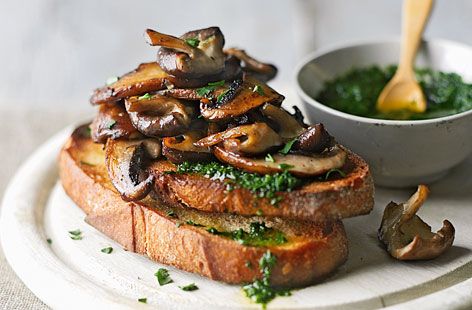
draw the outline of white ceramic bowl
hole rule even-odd
[[[372,42],[352,44],[316,52],[310,55],[297,67],[296,74],[297,91],[303,102],[311,122],[322,122],[337,140],[365,158],[370,165],[376,184],[391,187],[403,187],[414,186],[421,183],[430,183],[442,177],[453,167],[460,163],[472,153],[472,110],[449,116],[428,120],[406,121],[384,120],[355,116],[331,108],[313,99],[321,89],[325,81],[333,78],[354,67],[360,68],[372,65],[384,66],[398,63],[400,46],[399,40],[385,40]],[[441,40],[431,40],[423,42],[415,64],[419,67],[426,67],[447,72],[456,72],[467,82],[472,82],[472,48],[462,44]]]

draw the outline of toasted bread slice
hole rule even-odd
[[[275,206],[266,198],[262,199],[256,198],[254,194],[245,188],[237,188],[228,193],[227,184],[223,181],[214,180],[198,175],[180,174],[167,172],[175,170],[175,165],[167,161],[157,161],[151,169],[155,176],[155,190],[166,203],[172,206],[185,206],[208,212],[225,212],[243,215],[251,215],[262,214],[269,217],[273,216],[306,220],[318,222],[341,219],[369,213],[374,205],[374,189],[373,182],[368,166],[364,160],[349,150],[346,162],[341,170],[347,175],[343,177],[333,178],[334,174],[327,180],[321,179],[309,183],[296,190],[289,192],[282,192],[277,194],[283,198]]]
[[[249,217],[227,214],[201,212],[194,209],[167,206],[158,200],[149,197],[139,202],[124,202],[109,180],[104,163],[104,152],[101,145],[93,143],[88,134],[86,127],[80,127],[74,132],[61,151],[59,158],[60,177],[65,191],[79,207],[83,209],[88,223],[119,243],[128,250],[143,254],[156,261],[227,283],[245,283],[261,277],[258,265],[259,259],[269,249],[277,258],[277,263],[272,272],[271,281],[273,286],[292,287],[304,286],[320,280],[328,275],[346,260],[348,252],[347,241],[343,225],[340,221],[335,221],[318,224],[308,221],[297,221],[277,218]],[[246,230],[252,222],[265,222],[267,226],[284,234],[286,242],[282,244],[266,246],[247,246],[223,236],[210,233],[207,227],[213,227],[221,231],[232,231],[242,228]]]

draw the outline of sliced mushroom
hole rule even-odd
[[[451,247],[454,239],[455,230],[452,224],[447,220],[443,220],[443,226],[438,232],[433,233],[430,226],[426,223],[416,214],[427,198],[429,190],[425,185],[419,185],[416,193],[412,195],[407,202],[398,204],[391,201],[385,209],[378,235],[380,241],[384,243],[391,256],[400,260],[419,260],[432,259],[444,253],[447,249]]]
[[[90,100],[91,104],[100,104],[110,102],[114,102],[127,97],[140,95],[165,88],[167,83],[170,83],[168,74],[161,69],[157,63],[152,62],[150,63],[144,63],[139,65],[137,69],[122,76],[116,82],[101,88],[95,90]]]
[[[323,154],[310,156],[296,155],[286,155],[276,154],[272,155],[273,161],[268,161],[263,158],[250,158],[241,156],[232,152],[230,152],[217,145],[214,149],[214,155],[221,161],[229,164],[243,170],[250,172],[262,174],[273,174],[286,170],[294,175],[301,177],[310,177],[323,174],[333,169],[338,169],[342,168],[346,160],[347,154],[345,150],[336,145],[332,150]]]
[[[191,118],[194,112],[191,107],[176,99],[158,95],[154,95],[147,98],[134,97],[128,98],[125,102],[126,109],[134,126],[143,134],[150,137],[161,137],[178,135],[187,131],[191,122]]]
[[[119,103],[114,103],[110,104],[104,104],[99,107],[99,111],[92,123],[90,127],[91,129],[91,135],[94,142],[99,143],[105,143],[108,138],[114,139],[123,138],[135,139],[141,137],[141,135],[133,126],[123,104]]]
[[[137,69],[122,76],[115,82],[111,84],[95,90],[90,99],[91,104],[112,103],[131,96],[137,96],[165,89],[193,87],[201,87],[207,85],[208,82],[222,80],[229,80],[237,78],[241,76],[241,70],[238,59],[232,58],[228,58],[225,63],[225,70],[220,74],[196,78],[188,78],[176,77],[168,74],[162,70],[158,63],[154,62],[140,64]]]
[[[244,114],[251,110],[260,106],[266,103],[270,103],[279,106],[284,99],[284,97],[265,84],[251,77],[245,77],[241,88],[236,97],[232,98],[228,101],[224,99],[219,102],[214,103],[210,101],[201,101],[200,106],[201,113],[204,118],[210,121],[227,121]]]
[[[163,155],[170,161],[174,163],[181,163],[186,161],[193,162],[204,162],[209,161],[213,159],[212,153],[208,147],[198,147],[193,144],[206,135],[201,131],[193,130],[181,135],[173,137],[169,137],[163,138]]]
[[[202,139],[195,143],[196,146],[203,147],[210,147],[223,142],[224,149],[233,153],[244,154],[259,154],[277,146],[282,145],[282,141],[279,135],[274,131],[265,123],[257,123],[249,125],[244,125],[232,128],[222,132],[217,133]]]
[[[227,101],[235,97],[237,93],[241,88],[242,84],[242,79],[237,79],[233,81],[227,82],[223,80],[216,82],[211,82],[207,85],[202,88],[177,88],[162,90],[158,92],[158,94],[175,98],[188,100],[199,101],[203,99],[209,99],[215,101],[219,99],[218,103],[219,102]]]
[[[253,58],[247,54],[244,50],[235,48],[230,48],[225,50],[225,54],[234,56],[239,59],[243,62],[243,70],[256,78],[261,81],[266,82],[272,79],[276,76],[277,72],[277,68],[271,64],[263,63]]]
[[[287,139],[292,139],[297,137],[305,131],[305,128],[301,126],[299,122],[295,118],[282,108],[267,103],[262,106],[261,111],[263,115],[264,115],[273,121],[278,125],[278,133],[282,138]]]
[[[109,139],[106,144],[105,148],[106,160],[106,164],[109,176],[114,186],[121,195],[124,200],[129,201],[134,201],[142,199],[149,193],[153,180],[153,176],[149,174],[146,169],[151,159],[156,158],[160,155],[160,143],[151,139],[141,140],[113,140]]]
[[[172,75],[179,77],[193,78],[202,76],[219,74],[224,71],[226,57],[222,50],[224,45],[224,37],[218,27],[211,27],[209,28],[197,30],[186,33],[179,38],[157,32],[148,28],[145,33],[148,43],[153,46],[162,46],[158,53],[158,62],[163,70]]]
[[[290,151],[296,153],[310,154],[315,153],[319,153],[323,152],[327,148],[333,146],[335,142],[333,137],[326,131],[323,124],[320,123],[310,127],[299,136],[293,145]]]

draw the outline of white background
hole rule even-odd
[[[314,0],[310,1],[254,0],[229,1],[225,0],[165,1],[159,0],[137,1],[111,0],[100,1],[92,0],[0,0],[0,108],[14,109],[51,107],[56,108],[84,109],[88,107],[88,98],[93,88],[101,85],[108,77],[118,75],[133,69],[138,63],[154,59],[156,50],[144,43],[142,33],[147,26],[163,32],[179,35],[187,30],[215,25],[221,26],[227,40],[227,46],[236,45],[244,48],[261,59],[277,64],[280,73],[273,86],[291,83],[295,64],[308,52],[327,45],[352,40],[400,35],[401,0]],[[472,44],[472,0],[438,0],[431,20],[425,36],[446,38]]]

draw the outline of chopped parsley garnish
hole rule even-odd
[[[221,103],[222,102],[224,98],[230,90],[231,89],[226,89],[226,90],[217,96],[217,103]]]
[[[82,240],[83,236],[82,238],[82,233],[79,229],[75,229],[77,230],[69,231],[69,235],[72,240]]]
[[[291,149],[293,145],[296,141],[297,139],[295,138],[287,142],[281,150],[279,150],[279,153],[286,155],[288,154]]]
[[[252,222],[249,226],[249,231],[245,231],[244,229],[240,228],[236,230],[232,231],[220,231],[213,227],[208,228],[207,231],[213,234],[218,235],[229,238],[243,245],[259,247],[257,246],[268,246],[281,245],[287,243],[288,241],[285,236],[282,232],[276,229],[266,226],[265,222]]]
[[[109,120],[106,125],[107,130],[108,129],[111,129],[116,125],[117,121],[112,119],[113,120]]]
[[[253,267],[251,262],[250,261],[246,261],[245,264],[246,267],[250,269],[252,269],[252,267]]]
[[[220,80],[222,81],[212,82],[208,83],[207,85],[197,89],[196,91],[197,95],[202,97],[206,97],[218,87],[224,86],[225,82],[224,80]]]
[[[143,303],[147,303],[147,298],[139,298],[138,301],[139,302]]]
[[[108,254],[112,253],[113,249],[112,247],[105,247],[107,248],[102,248],[101,251],[103,253]]]
[[[246,189],[252,192],[257,198],[266,198],[270,199],[278,197],[277,192],[291,191],[299,186],[303,184],[302,180],[292,175],[287,170],[274,174],[261,175],[254,173],[250,173],[239,170],[229,165],[222,164],[218,162],[202,163],[195,163],[185,162],[177,165],[176,173],[185,174],[198,174],[213,180],[218,180],[223,181],[232,188],[238,187]]]
[[[294,166],[292,165],[287,164],[283,163],[281,163],[280,165],[279,163],[279,168],[283,170],[288,170],[292,168],[294,168]]]
[[[106,85],[110,85],[113,84],[119,80],[120,79],[116,76],[112,77],[111,77],[107,79],[106,84]]]
[[[148,93],[147,93],[143,95],[138,97],[138,100],[148,100],[152,98],[152,95]]]
[[[258,94],[262,96],[265,95],[263,88],[259,85],[255,85],[253,89],[253,92],[257,92]]]
[[[188,44],[188,45],[196,48],[196,46],[197,48],[200,42],[201,41],[196,38],[189,38],[184,41]]]
[[[334,168],[330,170],[326,173],[326,174],[324,179],[327,180],[332,173],[337,173],[341,175],[341,177],[345,177],[346,175],[343,171],[339,169]]]
[[[267,304],[271,301],[278,296],[290,296],[291,292],[288,290],[275,289],[270,286],[270,278],[273,268],[276,264],[276,256],[269,251],[267,251],[261,258],[259,262],[259,266],[262,274],[262,279],[256,279],[253,283],[243,286],[243,290],[246,296],[252,300],[253,302],[262,304],[264,310],[266,308]]]
[[[270,153],[268,153],[265,158],[266,163],[267,162],[271,162],[274,163],[275,161],[273,157]]]
[[[159,268],[155,275],[157,278],[159,285],[162,286],[173,282],[173,281],[170,277],[167,269],[163,268]]]
[[[199,227],[203,226],[203,225],[196,223],[192,220],[188,220],[187,219],[186,224],[193,226]]]
[[[46,240],[48,244],[52,244],[52,239],[48,238]]]
[[[190,283],[192,284],[189,284],[185,286],[179,286],[179,288],[180,288],[184,291],[191,291],[198,290],[198,286],[195,285],[195,283]]]
[[[174,211],[172,210],[168,210],[166,213],[167,216],[172,217],[176,217],[176,215]]]
[[[214,82],[210,82],[209,81],[208,86],[213,86],[220,87],[224,85],[225,83],[224,79],[219,81]]]

